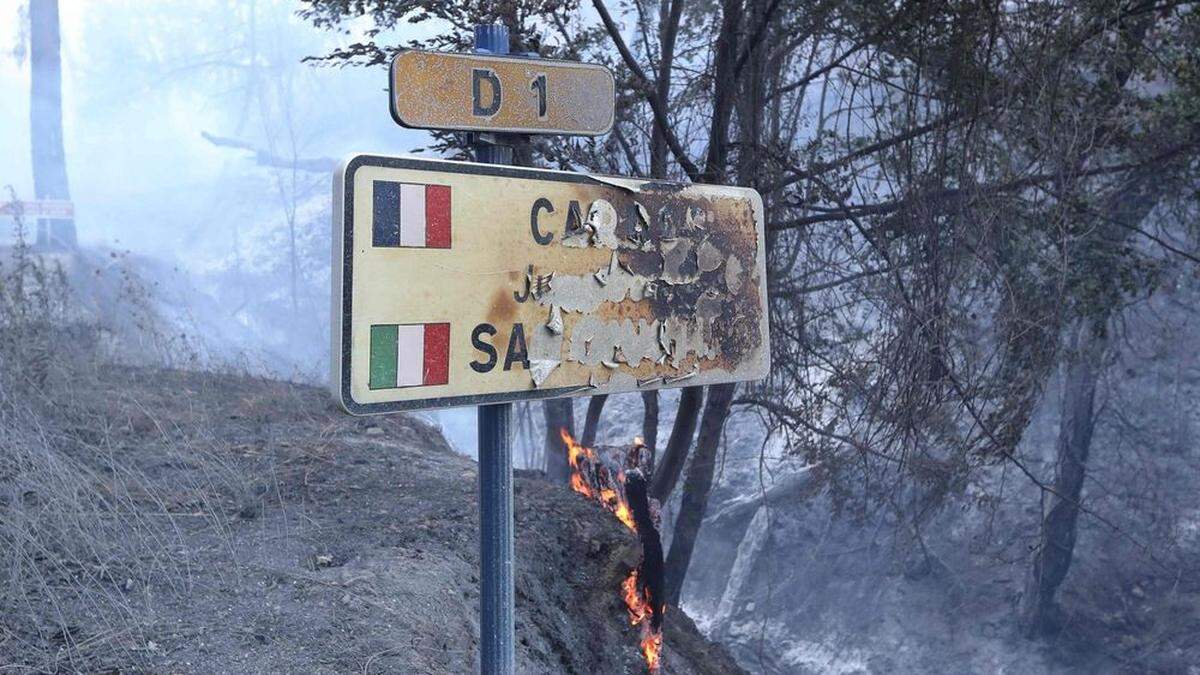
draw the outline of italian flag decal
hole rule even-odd
[[[373,209],[372,244],[376,247],[412,247],[449,249],[451,242],[451,187],[444,185],[428,185],[375,180],[373,184]]]
[[[370,329],[369,377],[368,387],[373,390],[415,386],[448,384],[448,367],[450,323],[444,323],[399,325],[395,324],[372,325]]]

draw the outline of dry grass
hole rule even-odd
[[[0,262],[0,672],[46,672],[136,668],[155,647],[146,632],[155,620],[149,588],[187,594],[193,576],[184,534],[204,527],[219,537],[226,530],[227,504],[245,494],[244,481],[214,453],[177,440],[149,408],[125,400],[121,408],[137,415],[103,415],[81,401],[96,392],[97,372],[115,357],[104,341],[130,343],[126,335],[114,335],[114,326],[131,335],[140,355],[181,354],[154,320],[151,300],[129,272],[122,273],[119,289],[100,307],[85,306],[61,259],[38,253],[28,243],[18,218],[15,243]],[[161,434],[158,461],[189,465],[190,471],[157,472],[130,459],[121,431],[132,424]]]

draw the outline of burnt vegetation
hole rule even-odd
[[[124,255],[90,250],[51,254],[31,248],[19,230],[0,267],[0,655],[0,665],[16,672],[469,672],[478,668],[478,510],[474,462],[454,452],[437,428],[410,414],[355,419],[334,408],[325,389],[251,375],[246,365],[212,360],[201,350],[190,349],[158,312],[160,295]],[[536,673],[638,672],[646,667],[618,591],[643,548],[621,524],[540,476],[517,475],[519,670]],[[653,628],[675,646],[665,661],[671,672],[723,674],[740,672],[730,655],[704,638],[686,616],[657,613]]]
[[[1200,15],[1189,2],[793,2],[769,0],[582,2],[440,3],[377,5],[311,0],[302,15],[330,29],[363,14],[381,29],[438,18],[458,28],[420,45],[374,39],[324,55],[328,63],[371,65],[404,46],[463,47],[474,22],[504,22],[514,36],[514,51],[607,63],[618,75],[617,123],[611,135],[599,140],[536,139],[522,149],[534,163],[559,168],[756,187],[766,203],[773,369],[764,383],[684,389],[666,446],[656,452],[650,492],[665,503],[678,499],[667,558],[668,600],[677,603],[712,497],[722,434],[730,415],[757,418],[785,457],[758,486],[757,507],[800,514],[817,500],[846,522],[885,524],[896,557],[915,556],[921,569],[938,569],[935,523],[949,508],[978,512],[977,553],[1026,570],[1012,591],[1011,628],[1023,637],[1054,640],[1070,622],[1057,599],[1075,558],[1092,555],[1078,534],[1083,525],[1114,541],[1154,575],[1195,570],[1195,552],[1173,537],[1147,531],[1153,510],[1115,497],[1111,487],[1089,483],[1096,429],[1121,411],[1102,409],[1107,374],[1136,347],[1129,322],[1167,295],[1194,286],[1198,124],[1197,52]],[[584,436],[595,439],[610,400],[597,397],[588,407]],[[644,437],[657,440],[657,394],[646,395]],[[1058,429],[1052,438],[1026,436],[1039,413]],[[546,426],[572,427],[571,417],[547,407]],[[543,459],[561,452],[549,428]],[[451,150],[463,139],[445,135],[438,149]],[[743,542],[746,519],[730,536]],[[1002,520],[1020,532],[996,533]]]
[[[518,481],[518,664],[530,672],[641,671],[646,636],[627,619],[618,594],[625,579],[647,607],[667,672],[1132,672],[1192,672],[1200,658],[1200,452],[1196,445],[1200,285],[1200,8],[1193,2],[1135,0],[1009,1],[589,0],[417,1],[302,0],[295,16],[338,37],[340,46],[305,60],[311,66],[383,68],[402,47],[469,51],[475,24],[505,23],[515,52],[605,64],[617,75],[616,125],[599,139],[523,138],[516,147],[517,164],[645,178],[754,187],[764,198],[772,367],[765,381],[616,396],[517,405],[515,425],[529,471]],[[18,216],[18,234],[0,264],[0,665],[41,672],[133,669],[203,671],[218,659],[229,670],[456,672],[474,668],[474,472],[433,429],[408,414],[370,422],[338,416],[318,390],[266,380],[214,361],[168,318],[125,254],[79,249],[70,220],[28,224]],[[249,152],[274,175],[285,207],[288,317],[315,316],[324,300],[304,252],[326,220],[297,217],[297,182],[323,186],[332,162],[206,133],[209,144]],[[642,445],[635,472],[604,488],[628,492],[632,533],[570,492],[572,435],[588,447]],[[49,122],[62,117],[56,27],[32,27],[35,104]],[[69,196],[60,121],[36,133],[33,156],[42,198]],[[466,159],[471,139],[447,131],[419,150]],[[34,1],[30,21],[46,22],[48,3]],[[719,318],[737,332],[737,307]]]

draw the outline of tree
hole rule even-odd
[[[898,538],[923,550],[922,523],[998,467],[1015,469],[1050,502],[1054,518],[1040,524],[1043,558],[1029,597],[1052,597],[1066,570],[1049,551],[1069,551],[1074,518],[1086,511],[1073,491],[1086,467],[1085,433],[1061,441],[1060,476],[1047,482],[1020,439],[1061,356],[1075,380],[1067,421],[1082,431],[1095,421],[1088,393],[1101,363],[1107,323],[1154,282],[1132,240],[1156,241],[1138,234],[1143,219],[1167,199],[1190,199],[1196,152],[1195,7],[1189,3],[1024,0],[1018,3],[886,2],[805,3],[794,0],[724,0],[712,3],[634,0],[614,16],[604,0],[592,0],[601,24],[573,35],[547,28],[571,53],[610,64],[617,75],[618,116],[609,139],[577,144],[535,143],[535,153],[545,164],[677,179],[754,185],[764,197],[773,368],[766,382],[729,390],[685,388],[667,445],[656,458],[650,493],[665,502],[684,478],[668,581],[678,597],[706,510],[719,434],[732,411],[755,410],[795,458],[814,468],[805,492],[825,491],[839,514],[865,519],[887,513]],[[1142,175],[1165,191],[1116,219],[1112,199],[1135,194]],[[464,11],[435,3],[422,11],[465,24]],[[389,5],[369,10],[387,28],[407,13]],[[388,48],[359,45],[340,56],[387,54]],[[1062,345],[1086,326],[1086,350]],[[1154,19],[1150,39],[1137,39],[1137,26]],[[588,416],[600,425],[603,402]],[[323,8],[354,3],[313,2]],[[1103,218],[1121,224],[1098,229]]]
[[[545,426],[545,438],[544,442],[546,463],[546,474],[551,481],[565,484],[569,481],[571,470],[568,460],[567,447],[559,431],[564,430],[574,435],[573,399],[552,399],[544,402],[543,407]]]
[[[70,200],[63,135],[61,46],[58,4],[57,0],[32,0],[29,7],[31,74],[31,148],[35,196],[40,200]],[[41,219],[38,226],[38,244],[45,247],[73,249],[76,245],[76,233],[73,219]]]
[[[735,391],[735,384],[710,385],[695,452],[690,463],[681,498],[681,504],[674,527],[672,539],[665,565],[666,587],[665,603],[678,607],[684,581],[690,565],[696,542],[705,515],[717,464],[716,457],[722,435],[722,431]]]

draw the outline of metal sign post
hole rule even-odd
[[[486,675],[512,675],[515,671],[515,645],[514,518],[511,419],[511,402],[477,406],[479,499],[480,503],[480,672]],[[495,54],[507,54],[509,50],[508,28],[499,24],[475,27],[475,49]],[[512,160],[512,147],[478,141],[475,149],[477,162],[510,164]]]
[[[337,402],[352,415],[477,405],[480,515],[480,671],[505,675],[514,673],[514,522],[510,402],[756,380],[766,376],[770,366],[764,218],[761,196],[749,188],[678,183],[513,166],[514,147],[530,133],[592,135],[606,131],[613,118],[612,76],[603,68],[508,54],[508,32],[505,26],[478,26],[475,32],[476,53],[451,55],[404,51],[391,69],[392,113],[401,124],[473,131],[475,163],[370,155],[353,155],[334,173],[331,386]]]

